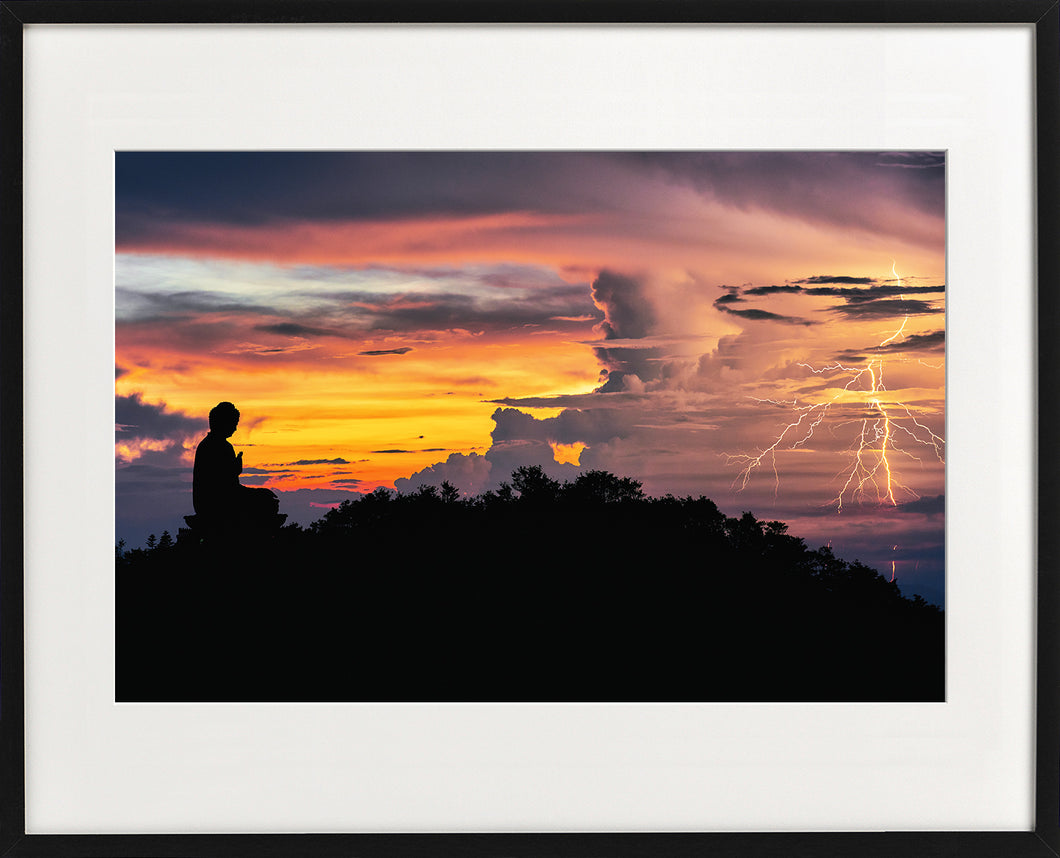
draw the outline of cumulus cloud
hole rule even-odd
[[[612,444],[635,433],[643,414],[634,409],[596,407],[579,409],[570,407],[554,417],[540,418],[511,407],[496,409],[492,416],[495,425],[491,435],[491,445],[486,453],[451,453],[447,459],[394,482],[399,491],[410,492],[423,485],[439,485],[446,480],[465,494],[475,494],[499,487],[517,467],[538,465],[550,476],[561,481],[572,479],[587,465],[585,460],[579,465],[556,461],[554,445],[570,446],[574,444],[595,445],[605,451]],[[590,460],[599,463],[605,454],[601,452]],[[581,401],[598,398],[594,393]]]
[[[492,464],[490,460],[482,455],[474,452],[469,454],[455,453],[450,454],[445,462],[438,463],[416,472],[407,478],[399,478],[395,480],[395,488],[402,492],[411,492],[424,485],[440,486],[442,482],[448,482],[464,495],[474,495],[482,493],[489,487]]]
[[[640,347],[635,341],[650,337],[656,322],[656,312],[650,298],[650,290],[642,280],[604,269],[591,284],[592,301],[604,314],[604,320],[596,327],[606,341],[621,340],[624,345],[618,346],[599,345],[594,347],[594,353],[601,366],[602,385],[596,390],[600,393],[623,392],[657,378],[660,371],[657,361],[662,355],[661,351],[649,342]]]
[[[569,408],[554,417],[540,419],[515,408],[499,408],[491,415],[495,425],[490,437],[494,444],[527,441],[539,442],[547,446],[552,443],[571,444],[578,442],[589,444],[629,435],[642,416],[633,408],[586,407],[582,408]]]
[[[605,317],[598,327],[607,339],[624,338],[640,338],[650,334],[656,316],[642,282],[604,269],[592,283],[591,292],[593,301],[604,313]]]
[[[546,442],[530,440],[515,440],[495,443],[484,456],[491,464],[491,488],[496,488],[503,482],[508,481],[517,468],[525,466],[538,466],[550,477],[561,482],[571,479],[580,472],[580,468],[569,463],[556,462],[553,448]]]

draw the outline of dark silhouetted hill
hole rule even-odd
[[[448,483],[404,495],[382,489],[330,511],[308,529],[293,524],[266,535],[238,534],[229,540],[202,542],[185,529],[134,551],[120,547],[116,559],[118,701],[936,701],[944,699],[944,613],[919,597],[909,599],[874,569],[838,558],[827,548],[811,550],[781,522],[724,516],[709,498],[645,497],[638,482],[593,470],[562,486],[537,468],[521,468],[499,491],[462,499]]]

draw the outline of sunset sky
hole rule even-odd
[[[868,563],[930,601],[943,602],[945,309],[945,165],[939,152],[655,152],[163,153],[116,154],[116,408],[117,536],[136,546],[150,533],[175,532],[191,509],[191,460],[213,404],[230,399],[243,414],[232,444],[244,453],[243,483],[273,488],[290,520],[306,524],[343,498],[384,486],[405,491],[446,480],[470,495],[499,486],[519,464],[537,464],[560,480],[594,467],[637,478],[649,495],[707,495],[727,514],[783,520],[813,548],[830,542],[839,556]],[[618,534],[586,533],[587,540],[623,538]]]

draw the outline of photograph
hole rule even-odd
[[[0,0],[0,387],[0,854],[9,856],[249,858],[436,855],[469,858],[776,858],[1060,857],[1060,531],[1054,525],[1060,468],[1048,442],[1058,400],[1049,396],[1057,355],[1060,204],[1060,4],[1055,0],[907,0],[865,4],[764,0],[613,4],[279,0]]]
[[[945,702],[947,153],[930,150],[465,150],[116,151],[114,155],[115,671],[117,702]]]

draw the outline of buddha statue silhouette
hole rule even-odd
[[[238,426],[240,413],[232,403],[227,401],[217,404],[209,413],[210,431],[200,442],[196,449],[193,474],[193,504],[196,515],[188,523],[195,529],[236,534],[250,530],[269,529],[280,526],[287,517],[278,514],[279,502],[275,493],[268,489],[245,486],[238,481],[243,469],[242,451],[237,455],[229,439]]]

